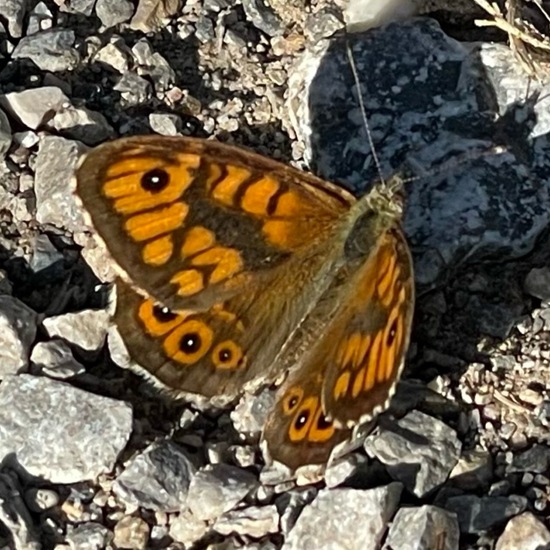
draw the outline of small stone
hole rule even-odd
[[[345,483],[355,476],[362,472],[366,474],[368,470],[368,460],[365,456],[354,453],[353,454],[349,454],[330,464],[327,468],[325,474],[325,480],[327,488],[333,488]]]
[[[8,118],[4,112],[0,109],[0,160],[5,156],[9,149],[11,145],[12,140],[12,136],[11,127]]]
[[[398,510],[393,520],[384,546],[392,549],[418,549],[457,550],[459,546],[460,533],[456,515],[435,506],[425,505],[420,507],[403,508]]]
[[[17,299],[7,295],[0,295],[0,379],[12,374],[16,374],[27,370],[29,362],[30,349],[36,335],[38,319],[36,313]]]
[[[325,8],[309,16],[306,22],[304,33],[311,42],[316,42],[328,38],[344,27],[344,23],[341,18],[339,13],[335,12],[335,10],[330,8]]]
[[[251,437],[258,436],[262,431],[268,415],[272,408],[275,402],[275,392],[269,389],[265,389],[256,395],[245,393],[239,401],[234,410],[230,413],[230,417],[237,431]]]
[[[255,27],[259,29],[271,37],[283,35],[285,30],[285,28],[282,21],[269,5],[268,5],[262,0],[242,0],[243,8],[248,19],[253,23]]]
[[[526,498],[517,495],[503,496],[494,496],[480,497],[473,495],[460,495],[462,496],[450,497],[445,503],[445,508],[457,515],[461,533],[475,534],[479,534],[504,523],[509,518],[523,512],[526,508],[528,502]]]
[[[524,282],[524,289],[526,293],[543,301],[550,301],[550,267],[546,266],[539,268],[533,268],[527,275]]]
[[[114,528],[114,543],[117,548],[137,550],[145,550],[148,544],[150,532],[149,526],[144,520],[139,517],[129,516],[125,516],[117,522]]]
[[[412,411],[396,422],[400,430],[386,430],[380,429],[365,440],[365,448],[368,454],[377,458],[385,465],[391,477],[402,482],[410,492],[420,498],[424,496],[442,484],[447,478],[457,462],[460,454],[461,446],[455,431],[441,421],[417,411]]]
[[[33,476],[41,477],[54,483],[72,483],[93,479],[100,474],[111,471],[118,456],[128,441],[132,428],[132,413],[128,404],[77,389],[67,384],[46,378],[23,375],[6,377],[0,387],[0,460],[12,453],[19,464]]]
[[[279,516],[276,506],[271,505],[260,507],[249,507],[242,509],[228,512],[216,520],[213,527],[214,530],[223,535],[228,535],[232,533],[245,536],[247,535],[257,539],[270,534],[278,532]]]
[[[305,506],[311,502],[318,495],[318,490],[313,487],[308,487],[303,489],[287,491],[279,496],[275,503],[278,509],[280,516],[280,525],[282,532],[285,536],[291,531]]]
[[[40,234],[35,237],[33,251],[29,264],[29,266],[35,274],[52,267],[59,262],[64,262],[64,255],[54,246],[46,234]]]
[[[175,80],[175,73],[166,60],[161,54],[155,51],[147,39],[141,39],[131,48],[137,65],[136,69],[139,76],[148,76],[152,80],[156,93],[167,91],[172,86]]]
[[[164,27],[169,19],[177,13],[180,8],[180,0],[164,0],[160,2],[157,0],[139,0],[138,6],[130,25],[132,29],[141,31],[145,33],[154,32],[159,30]]]
[[[50,489],[40,488],[32,488],[25,491],[25,501],[31,511],[38,513],[48,510],[58,505],[60,501],[60,495],[55,491]]]
[[[35,345],[32,351],[30,359],[35,368],[42,370],[47,375],[57,379],[65,379],[70,378],[85,372],[84,366],[75,359],[70,348],[66,342],[62,340],[52,340],[47,342],[40,342]]]
[[[418,7],[419,3],[412,0],[386,0],[383,2],[373,2],[369,0],[351,0],[346,6],[343,12],[347,28],[353,32],[363,31],[372,28],[379,27],[391,22],[409,18],[418,11]]]
[[[550,532],[546,526],[530,512],[525,512],[509,520],[503,532],[496,542],[495,550],[533,550],[540,550],[544,548],[550,547]]]
[[[305,507],[286,539],[282,547],[283,550],[298,550],[320,548],[344,548],[348,550],[364,550],[368,548],[377,548],[398,505],[402,489],[400,483],[392,483],[389,485],[368,490],[344,489],[322,490],[309,506]]]
[[[182,124],[181,118],[175,114],[151,113],[149,116],[149,123],[152,130],[158,134],[166,136],[175,136],[181,134]]]
[[[26,149],[30,149],[36,145],[39,141],[39,137],[35,132],[28,130],[29,131],[17,132],[13,134],[13,139],[15,144]],[[31,181],[34,183],[34,180]],[[31,185],[29,188],[33,186]]]
[[[197,519],[190,510],[186,510],[176,515],[170,522],[170,528],[169,532],[171,537],[177,542],[184,544],[185,548],[191,547],[203,537],[209,530],[207,522]]]
[[[64,0],[60,5],[60,11],[65,11],[71,13],[76,13],[84,15],[88,17],[92,15],[94,5],[97,0]]]
[[[113,491],[128,505],[134,505],[150,509],[159,512],[173,512],[185,509],[190,482],[195,474],[196,468],[192,460],[182,448],[170,441],[165,440],[151,445],[143,452],[132,458],[128,463],[125,470],[118,477],[113,485]]]
[[[120,74],[124,74],[129,70],[131,59],[131,53],[123,41],[119,40],[115,40],[107,44],[96,53],[94,57],[94,61],[111,68]]]
[[[254,475],[242,469],[224,464],[217,464],[207,466],[199,471],[192,479],[189,487],[188,502],[189,507],[194,516],[201,520],[212,520],[231,510],[257,487],[258,483]]]
[[[101,550],[108,547],[112,539],[112,533],[104,526],[96,522],[86,522],[78,525],[69,531],[66,537],[66,542],[69,543],[70,550]]]
[[[135,9],[133,3],[127,0],[117,0],[115,3],[110,0],[97,0],[95,8],[96,14],[104,26],[108,28],[113,27],[121,23],[128,21],[132,18]]]
[[[215,38],[215,34],[214,25],[212,20],[208,15],[202,14],[199,18],[195,26],[195,36],[197,40],[204,44],[207,43]]]
[[[70,106],[70,101],[60,88],[52,86],[46,86],[10,93],[0,96],[0,105],[25,126],[34,130],[38,129],[50,120],[53,113],[57,113]]]
[[[487,487],[491,481],[493,475],[493,471],[491,455],[486,451],[482,449],[475,449],[477,450],[468,451],[463,454],[453,469],[450,475],[453,485],[467,491]]]
[[[61,338],[93,356],[101,350],[105,342],[110,319],[110,313],[106,310],[84,310],[76,313],[68,313],[44,319],[43,325],[50,337],[54,337]]]
[[[134,106],[142,104],[148,101],[151,96],[151,86],[149,82],[143,78],[132,72],[126,72],[112,89],[121,93],[121,96],[124,102],[128,106]]]
[[[550,468],[550,448],[548,445],[538,444],[534,444],[531,448],[519,454],[514,456],[512,463],[508,468],[508,472],[513,473],[518,472],[547,473]]]
[[[41,138],[38,152],[35,163],[35,187],[37,211],[36,216],[38,223],[49,224],[75,232],[81,231],[85,224],[82,212],[75,201],[72,190],[72,182],[76,163],[85,148],[79,143],[55,136],[45,136]]]
[[[29,15],[29,22],[27,27],[26,34],[30,35],[41,31],[45,31],[51,29],[53,25],[53,14],[44,2],[39,2],[34,8]]]
[[[84,107],[77,108],[71,105],[67,108],[62,110],[50,119],[47,125],[47,129],[53,129],[65,137],[77,140],[89,145],[96,145],[110,138],[114,137],[114,131],[107,121],[104,116],[97,112],[92,111]]]
[[[27,58],[34,62],[37,67],[44,71],[58,72],[72,70],[80,63],[80,56],[78,52],[74,47],[75,39],[75,33],[71,30],[66,30],[54,29],[36,33],[22,38],[17,45],[12,54],[12,58]]]
[[[11,37],[18,38],[22,36],[23,27],[23,23],[28,4],[25,0],[3,0],[0,3],[0,20],[7,22],[8,31]]]

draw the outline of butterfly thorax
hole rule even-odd
[[[355,203],[350,210],[346,221],[347,237],[345,243],[345,255],[348,260],[374,252],[380,240],[381,235],[399,226],[403,213],[402,180],[396,176],[389,180],[376,183],[372,189]]]

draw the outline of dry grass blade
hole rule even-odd
[[[477,26],[494,26],[507,33],[509,38],[510,46],[525,70],[530,76],[540,81],[545,80],[549,77],[550,65],[550,36],[544,34],[531,22],[532,18],[543,18],[545,22],[545,32],[550,33],[550,17],[539,0],[529,1],[530,7],[525,6],[526,2],[521,0],[506,0],[505,5],[506,13],[503,12],[497,3],[486,0],[473,0],[490,15],[491,20],[475,20]],[[535,14],[533,4],[538,9]]]

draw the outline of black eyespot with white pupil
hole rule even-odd
[[[227,363],[231,361],[233,357],[233,351],[228,348],[222,348],[218,353],[218,358],[221,363]]]
[[[327,419],[324,415],[320,415],[317,421],[317,429],[320,430],[324,430],[328,429],[332,427],[332,422]]]
[[[310,415],[310,411],[306,410],[306,411],[301,412],[297,417],[294,422],[294,426],[296,430],[299,430],[303,428],[307,423],[309,419]]]
[[[179,343],[180,350],[184,353],[188,354],[192,354],[197,352],[201,349],[202,341],[200,335],[195,332],[190,332],[182,336]]]
[[[146,172],[141,179],[141,185],[142,189],[151,193],[158,193],[164,190],[168,185],[170,181],[169,174],[165,170],[158,168]]]
[[[395,319],[392,324],[388,333],[387,338],[387,345],[390,346],[393,344],[395,337],[397,333],[397,319]]]
[[[153,315],[159,322],[164,323],[173,321],[177,316],[176,314],[172,312],[167,308],[156,304],[153,308]]]
[[[299,401],[299,398],[296,396],[292,396],[288,399],[287,406],[289,410],[291,410],[295,408]]]

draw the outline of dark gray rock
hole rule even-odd
[[[550,129],[550,84],[529,87],[529,79],[508,48],[499,44],[468,47],[450,38],[432,20],[416,20],[348,36],[359,73],[359,81],[383,175],[387,178],[406,165],[417,168],[422,178],[406,184],[407,206],[405,229],[412,245],[417,283],[431,286],[453,265],[488,257],[509,258],[522,256],[532,248],[538,236],[550,221],[550,146],[547,136]],[[345,38],[317,43],[295,67],[289,78],[288,120],[306,148],[305,155],[315,172],[330,180],[338,179],[360,195],[379,177],[365,133],[364,123],[353,92],[357,87],[349,67]],[[526,88],[534,93],[520,113],[518,106],[523,100]],[[496,145],[505,147],[506,153],[490,153]],[[438,175],[421,175],[432,170],[440,170]],[[450,159],[455,159],[454,167],[443,164]]]
[[[528,294],[544,301],[550,301],[550,267],[542,267],[540,268],[533,268],[526,276],[524,284],[524,291]]]
[[[547,474],[550,470],[550,446],[542,444],[535,444],[529,449],[518,454],[514,455],[512,463],[508,468],[508,472],[512,473],[517,472],[525,472]]]
[[[462,495],[460,496],[451,497],[445,502],[444,507],[457,515],[461,533],[475,534],[479,534],[504,523],[509,518],[522,512],[527,508],[527,498],[516,495],[479,497],[474,495]]]

